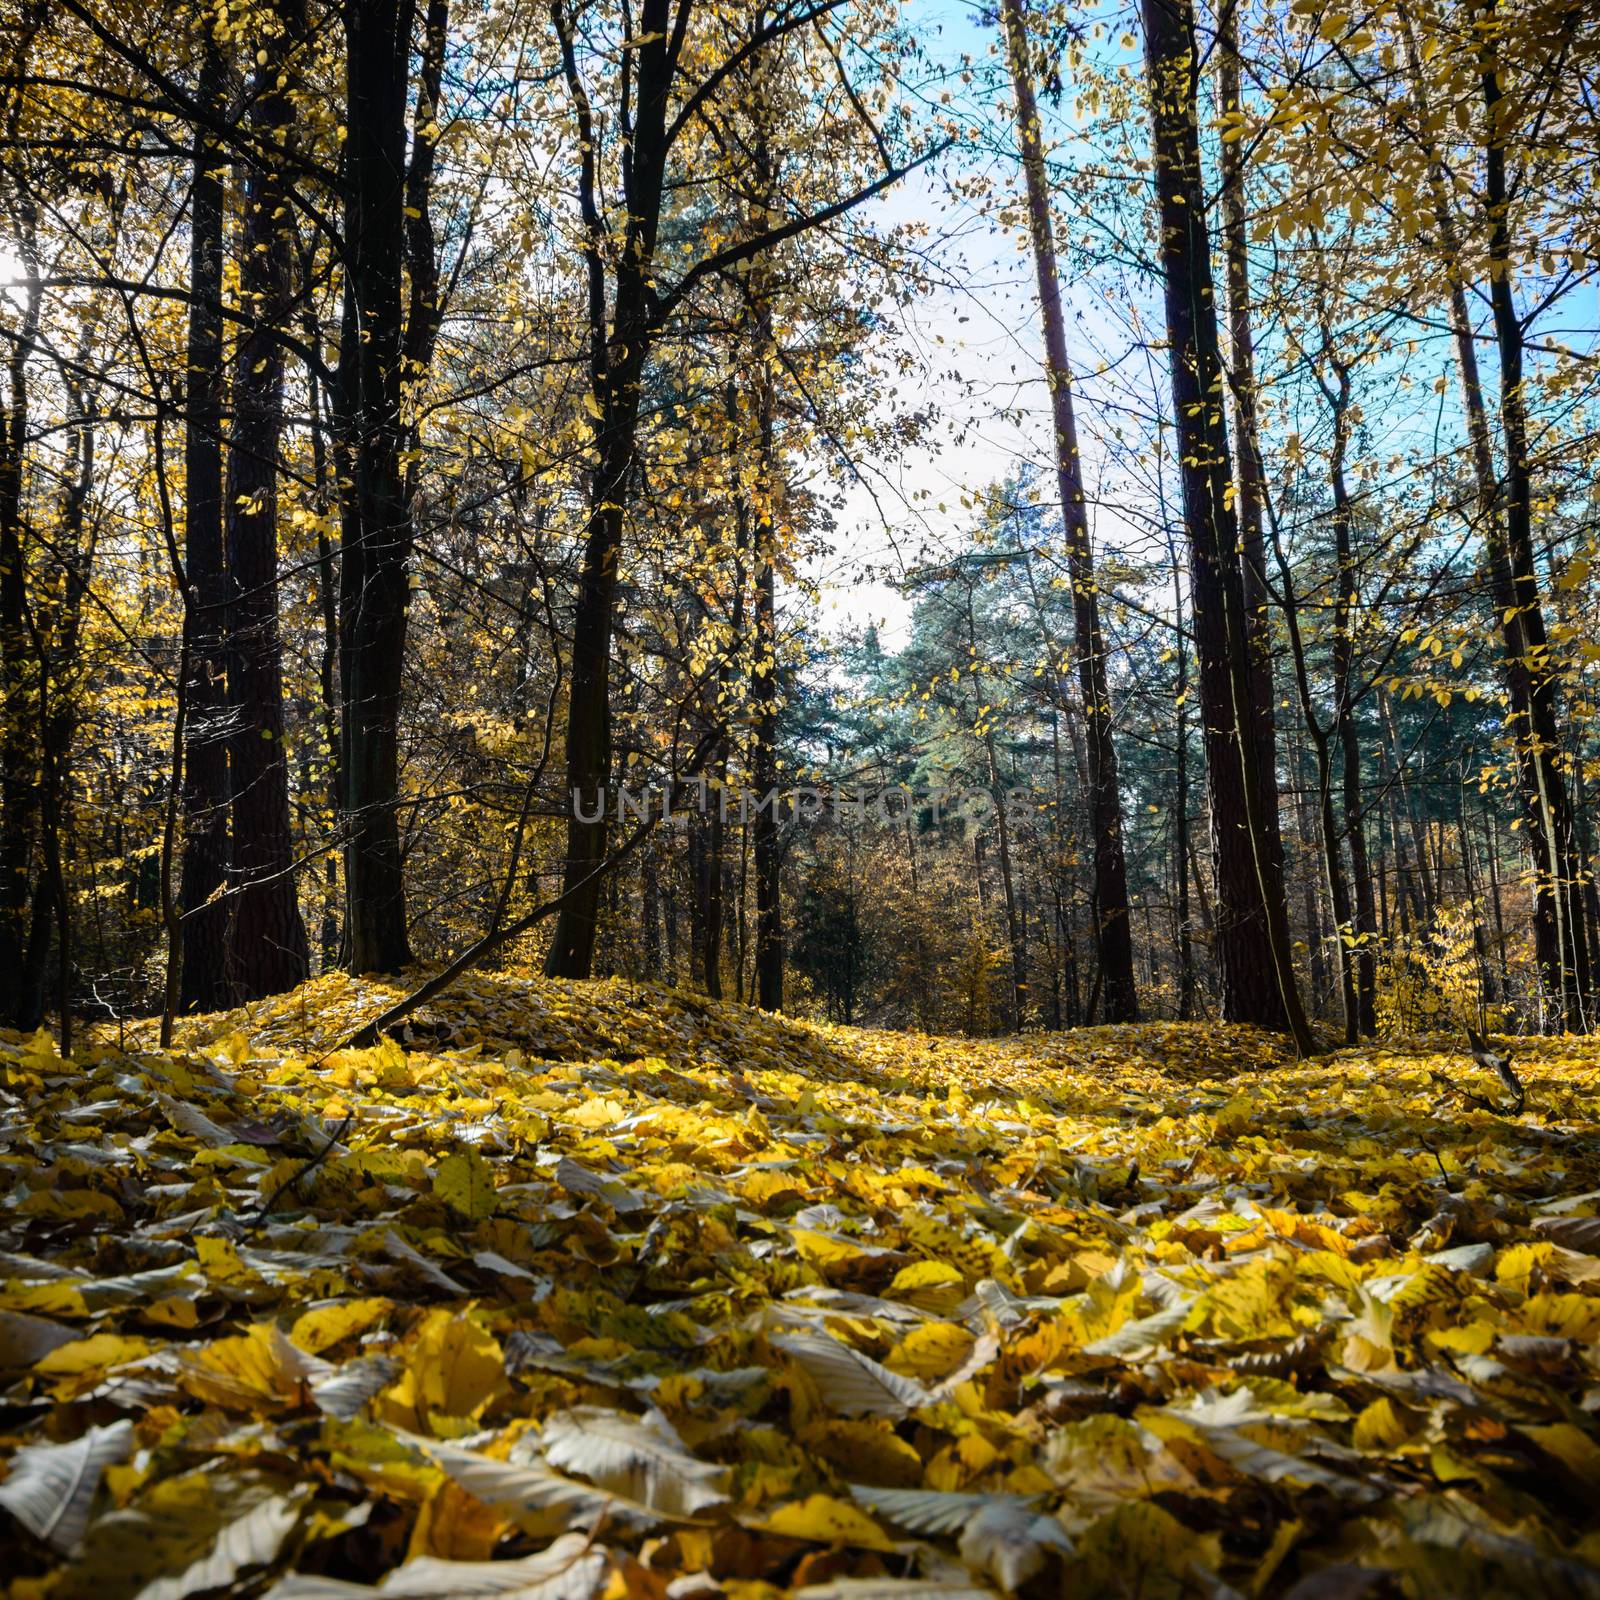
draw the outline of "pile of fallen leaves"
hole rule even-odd
[[[1469,1100],[1476,1069],[1441,1038],[1294,1063],[1267,1037],[1210,1025],[1155,1025],[983,1043],[800,1025],[637,985],[478,979],[370,1051],[333,1048],[395,992],[332,977],[260,1008],[186,1024],[174,1051],[114,1030],[64,1062],[46,1037],[0,1036],[0,1563],[9,1595],[153,1600],[261,1592],[280,1600],[506,1594],[548,1600],[968,1600],[987,1595],[1600,1595],[1600,1055],[1586,1041],[1524,1042],[1517,1051],[1528,1107],[1514,1119]]]

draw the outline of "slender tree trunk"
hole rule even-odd
[[[1337,592],[1334,609],[1333,669],[1335,729],[1340,746],[1343,831],[1349,848],[1354,905],[1347,935],[1341,926],[1341,942],[1354,947],[1342,959],[1347,975],[1353,967],[1353,981],[1346,981],[1347,1037],[1369,1036],[1376,1031],[1375,992],[1375,957],[1376,921],[1366,844],[1360,751],[1354,707],[1354,604],[1358,579],[1353,558],[1351,537],[1353,513],[1345,475],[1345,458],[1349,439],[1350,377],[1348,368],[1335,360],[1334,435],[1330,464]]]
[[[666,166],[666,121],[673,68],[668,36],[670,21],[668,0],[643,0],[637,19],[638,48],[630,52],[636,87],[634,121],[625,181],[628,224],[614,271],[616,294],[609,319],[605,303],[605,237],[598,210],[593,127],[562,0],[553,9],[583,147],[580,197],[588,233],[584,256],[589,285],[590,383],[598,416],[596,454],[575,616],[567,728],[567,797],[570,804],[563,902],[546,961],[549,976],[583,979],[591,971],[608,831],[606,816],[612,750],[609,669],[618,571],[635,449],[642,372],[651,337],[654,259]]]
[[[1001,782],[992,733],[984,737],[989,782],[995,808],[996,832],[1012,979],[1012,1031],[1021,1032],[1025,1015],[1026,993],[1025,962],[1014,881],[1009,821],[1005,795]]]
[[[177,997],[180,1011],[214,1011],[227,1004],[226,934],[229,908],[221,897],[229,871],[228,748],[224,640],[227,582],[223,540],[222,445],[224,389],[222,296],[223,279],[224,172],[212,135],[196,128],[190,208],[190,289],[184,441],[186,624],[189,634],[184,691],[183,842],[178,904],[181,917],[181,977]],[[225,73],[221,50],[208,18],[204,23],[197,102],[207,110],[220,106]]]
[[[1190,832],[1189,819],[1190,800],[1188,698],[1189,689],[1188,648],[1185,632],[1182,588],[1175,548],[1169,532],[1168,550],[1172,569],[1174,602],[1177,701],[1174,839],[1178,968],[1179,985],[1178,1019],[1189,1020],[1194,1011],[1196,986],[1192,944],[1189,881]]]
[[[21,1011],[16,1025],[24,1031],[31,1031],[39,1026],[47,1009],[51,973],[49,959],[52,943],[52,932],[57,925],[54,878],[46,871],[38,875],[33,891],[29,933],[20,974]]]
[[[320,711],[328,753],[326,791],[335,830],[344,814],[341,768],[342,738],[338,684],[339,634],[338,572],[334,550],[324,521],[334,498],[330,491],[327,451],[323,433],[322,385],[315,365],[307,373],[316,515],[316,586],[321,635],[318,668]],[[323,972],[330,971],[339,964],[342,944],[339,911],[338,876],[334,851],[329,850],[322,864],[323,910],[318,941]],[[307,302],[305,340],[320,366],[321,343],[315,317],[310,314]],[[308,259],[305,272],[309,275],[312,263]]]
[[[1590,965],[1590,996],[1600,994],[1600,885],[1597,881],[1596,850],[1590,799],[1585,790],[1581,753],[1571,766],[1574,790],[1573,794],[1579,861],[1589,865],[1583,879],[1583,898],[1586,920],[1586,941]]]
[[[347,899],[344,958],[354,972],[395,972],[411,961],[399,820],[399,726],[409,601],[409,567],[414,531],[404,458],[415,437],[403,414],[406,344],[402,297],[408,247],[406,135],[413,0],[349,0],[347,15],[348,141],[345,154],[345,299],[337,399],[344,506],[343,547],[339,580],[341,747]],[[431,234],[426,263],[413,262],[413,293],[430,304]]]
[[[251,999],[293,988],[309,975],[308,945],[298,902],[285,749],[278,580],[278,458],[283,428],[284,355],[278,332],[290,320],[293,292],[287,193],[279,160],[260,155],[247,172],[239,270],[240,300],[246,322],[236,350],[225,512],[228,572],[228,690],[232,721],[229,748],[232,814],[227,979],[234,998]],[[281,147],[289,137],[294,112],[284,80],[291,53],[304,37],[303,0],[283,0],[272,28],[261,30],[250,123],[259,147]]]
[[[661,970],[660,948],[661,926],[660,881],[656,842],[653,838],[644,845],[641,860],[641,975],[648,980],[658,980]]]
[[[1160,209],[1174,417],[1179,437],[1212,816],[1218,867],[1215,941],[1227,1018],[1290,1032],[1302,1054],[1313,1048],[1292,969],[1276,815],[1276,783],[1259,768],[1259,723],[1232,493],[1227,425],[1222,406],[1222,373],[1196,123],[1192,0],[1142,0]]]
[[[1400,14],[1412,87],[1417,139],[1426,158],[1439,245],[1449,289],[1450,322],[1457,350],[1486,557],[1502,638],[1502,669],[1511,704],[1524,823],[1534,867],[1536,952],[1547,997],[1571,1028],[1589,1026],[1586,937],[1572,833],[1572,813],[1558,759],[1558,684],[1547,653],[1541,598],[1532,549],[1532,493],[1522,381],[1523,337],[1516,309],[1510,259],[1510,225],[1497,53],[1493,42],[1494,4],[1485,8],[1486,66],[1482,86],[1489,137],[1485,155],[1485,199],[1489,215],[1490,299],[1500,363],[1502,432],[1507,468],[1503,485],[1497,478],[1469,308],[1448,170],[1432,137],[1426,78],[1410,15],[1403,7]]]
[[[1422,854],[1422,843],[1406,775],[1406,756],[1394,715],[1392,701],[1387,692],[1380,690],[1378,696],[1394,773],[1394,784],[1389,797],[1391,827],[1394,834],[1397,869],[1409,915],[1421,926],[1431,919],[1431,897],[1422,870],[1413,868],[1412,859]],[[1408,854],[1401,832],[1402,820],[1412,848]]]
[[[1414,873],[1406,847],[1404,834],[1401,829],[1394,787],[1390,786],[1387,796],[1389,828],[1394,850],[1396,879],[1395,904],[1396,915],[1402,934],[1409,935],[1422,918],[1422,908]]]
[[[1498,994],[1484,925],[1482,901],[1473,863],[1474,850],[1468,824],[1465,796],[1465,775],[1456,789],[1456,819],[1463,886],[1472,921],[1472,934],[1482,1002],[1485,1007],[1497,1004]]]
[[[752,776],[757,799],[753,845],[756,886],[755,968],[757,1005],[763,1010],[780,1011],[783,1005],[784,955],[781,902],[777,751],[779,687],[775,529],[777,471],[771,378],[763,372],[758,398],[763,497],[754,531],[755,598],[754,602],[755,654],[752,698],[754,705]]]
[[[1376,871],[1378,894],[1380,940],[1387,946],[1391,938],[1390,899],[1390,870],[1380,812],[1375,819]]]
[[[1506,152],[1509,124],[1499,78],[1495,0],[1487,0],[1482,88],[1488,137],[1485,153],[1485,199],[1489,225],[1489,292],[1499,358],[1501,428],[1506,470],[1503,488],[1505,551],[1512,595],[1504,611],[1507,651],[1512,662],[1514,726],[1525,801],[1526,826],[1535,875],[1534,934],[1542,979],[1553,1018],[1572,1032],[1589,1028],[1589,965],[1579,863],[1575,857],[1572,808],[1560,759],[1559,673],[1549,651],[1533,543],[1533,492],[1524,383],[1524,337],[1514,294]]]
[[[748,910],[751,844],[751,832],[746,814],[747,808],[741,804],[739,835],[740,845],[736,900],[736,971],[735,1000],[741,1004],[749,1004],[748,980],[750,951]]]
[[[28,948],[36,831],[40,800],[39,755],[36,745],[35,686],[27,626],[28,595],[23,510],[25,459],[29,426],[28,366],[38,331],[41,298],[35,275],[30,272],[26,303],[8,353],[9,404],[0,435],[0,663],[4,724],[0,732],[0,929],[0,1019],[21,1027],[27,1006],[23,974],[24,952]]]
[[[1129,913],[1122,813],[1106,657],[1084,493],[1041,129],[1034,93],[1024,0],[1002,0],[1002,17],[1013,85],[1054,421],[1057,473],[1073,594],[1077,661],[1087,729],[1088,795],[1094,851],[1093,910],[1107,1021],[1137,1021],[1138,1010]]]
[[[675,831],[670,828],[664,832],[663,921],[665,960],[665,981],[676,986],[679,975],[678,872]]]
[[[725,789],[715,782],[707,790],[708,810],[703,818],[701,955],[701,966],[706,992],[711,999],[722,999],[722,961],[724,938]],[[725,779],[727,765],[725,749],[712,776]]]
[[[709,817],[704,962],[707,993],[714,999],[723,999],[722,962],[726,928],[727,879],[726,848],[730,741],[724,720],[712,762],[712,811]],[[742,640],[744,632],[744,567],[749,539],[749,512],[743,494],[735,489],[731,604],[728,615],[731,640]],[[725,719],[730,671],[727,649],[722,649],[714,681],[715,692],[708,710],[711,719]],[[730,379],[725,391],[724,412],[731,436],[737,438],[738,400],[736,387]]]
[[[1229,322],[1228,380],[1234,403],[1237,467],[1235,475],[1242,575],[1255,700],[1257,759],[1266,782],[1271,782],[1277,767],[1274,685],[1263,528],[1267,488],[1259,441],[1247,227],[1246,166],[1247,140],[1234,136],[1220,141],[1222,229]],[[1218,88],[1224,120],[1243,119],[1237,27],[1238,0],[1220,0],[1218,7]],[[1283,870],[1280,837],[1279,872]]]
[[[29,944],[35,838],[41,798],[34,701],[39,690],[33,685],[28,627],[28,583],[24,517],[26,456],[29,432],[29,364],[38,338],[42,299],[35,234],[37,212],[27,183],[16,183],[12,223],[27,276],[24,301],[9,338],[6,362],[8,389],[0,415],[0,714],[5,720],[0,732],[0,1022],[22,1026],[29,1005],[23,966]],[[46,5],[36,3],[19,16],[13,58],[18,77],[25,81],[33,44],[46,15]],[[18,87],[6,99],[5,144],[18,149],[24,95]]]
[[[1499,866],[1499,845],[1497,819],[1486,797],[1482,805],[1485,830],[1485,845],[1490,885],[1490,900],[1496,943],[1501,996],[1509,996],[1510,988],[1508,951],[1503,912]]]
[[[1312,745],[1317,787],[1317,814],[1323,876],[1334,924],[1334,955],[1339,987],[1341,1016],[1347,1041],[1354,1042],[1361,1032],[1361,1015],[1357,981],[1355,952],[1357,945],[1349,882],[1345,874],[1333,789],[1334,779],[1330,733],[1316,720],[1293,596],[1286,594],[1286,607],[1303,715]]]
[[[1307,930],[1314,1013],[1320,1015],[1328,992],[1326,961],[1326,936],[1319,890],[1319,876],[1325,883],[1325,874],[1320,874],[1311,863],[1323,859],[1313,841],[1316,831],[1308,807],[1303,741],[1297,739],[1294,754],[1294,766],[1296,781],[1296,821],[1301,853],[1306,858],[1302,869],[1303,891],[1303,913]]]
[[[1404,821],[1411,845],[1411,856],[1416,862],[1414,902],[1419,922],[1425,924],[1431,921],[1438,899],[1428,859],[1427,829],[1421,819],[1407,773],[1408,761],[1393,712],[1392,698],[1381,691],[1380,698],[1399,794],[1397,815]]]
[[[686,847],[690,891],[689,902],[689,984],[704,987],[705,911],[706,889],[705,858],[705,817],[702,813],[690,817]]]

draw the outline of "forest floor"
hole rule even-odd
[[[980,1041],[796,1024],[638,984],[475,978],[375,1049],[322,1055],[396,992],[335,976],[263,1006],[183,1024],[170,1052],[147,1029],[107,1030],[64,1063],[45,1036],[0,1040],[0,1582],[6,1595],[119,1599],[269,1593],[277,1600],[512,1594],[536,1600],[974,1600],[978,1596],[1600,1596],[1600,1041],[1517,1041],[1527,1109],[1513,1118],[1462,1097],[1499,1101],[1454,1040],[1413,1039],[1296,1063],[1270,1037],[1210,1024],[1162,1024]]]

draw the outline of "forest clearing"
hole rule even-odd
[[[0,1600],[1278,1600],[1600,1598],[1600,4],[1579,0],[0,0]]]
[[[1588,1041],[1520,1040],[1521,1118],[1463,1102],[1500,1088],[1441,1039],[1358,1047],[1302,1063],[1262,1032],[1176,1022],[974,1041],[791,1022],[657,988],[507,976],[475,982],[411,1024],[426,1043],[322,1054],[392,996],[338,975],[257,1008],[185,1024],[173,1051],[104,1034],[68,1065],[46,1035],[1,1046],[9,1195],[0,1218],[0,1391],[11,1463],[0,1506],[38,1538],[12,1542],[10,1596],[151,1597],[250,1591],[283,1600],[516,1593],[543,1599],[968,1600],[990,1595],[1592,1595],[1600,1591],[1593,1408],[1600,1385],[1600,1062]]]

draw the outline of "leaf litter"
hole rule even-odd
[[[0,1034],[0,1570],[14,1599],[512,1595],[538,1600],[962,1600],[981,1595],[1600,1595],[1600,1056],[1589,1040],[1519,1041],[1525,1109],[1502,1115],[1454,1040],[1419,1038],[1293,1062],[1269,1036],[1210,1024],[1157,1024],[978,1042],[800,1024],[646,985],[480,976],[366,1051],[336,1047],[399,992],[336,974],[249,1010],[186,1022],[169,1052],[142,1029],[102,1034],[64,1062],[47,1037]]]

